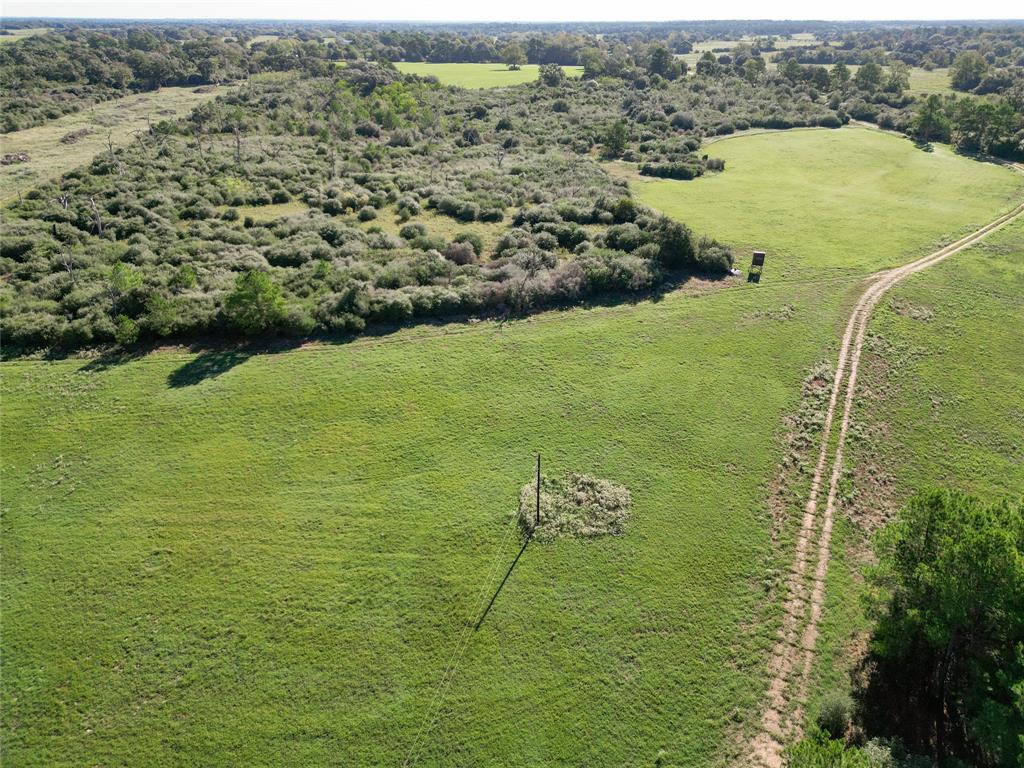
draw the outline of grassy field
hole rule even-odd
[[[108,133],[116,146],[134,140],[134,132],[147,129],[147,118],[154,123],[186,115],[196,106],[226,92],[226,88],[221,86],[199,94],[193,88],[163,88],[158,91],[130,96],[96,105],[90,109],[54,120],[44,125],[0,136],[0,149],[4,153],[25,153],[30,157],[29,162],[0,167],[0,205],[16,197],[19,191],[25,192],[80,165],[88,163],[98,153],[107,149]],[[93,132],[72,143],[64,143],[60,140],[68,134],[87,128]]]
[[[850,445],[845,495],[845,509],[859,522],[874,525],[900,507],[917,490],[936,486],[953,487],[989,500],[1020,495],[1024,486],[1024,340],[1020,333],[1024,309],[1024,221],[1018,220],[978,245],[912,277],[892,291],[878,307],[870,327],[871,340],[864,363],[852,431],[858,439]],[[868,625],[859,597],[862,585],[856,575],[865,545],[863,531],[844,520],[834,547],[821,654],[817,668],[819,692],[846,686],[849,649]]]
[[[794,279],[812,269],[861,273],[899,264],[984,223],[1024,195],[1024,178],[1004,168],[960,157],[944,146],[936,146],[934,152],[922,152],[907,140],[871,129],[849,127],[837,130],[807,130],[739,136],[714,143],[706,151],[726,160],[726,171],[690,181],[658,180],[633,175],[630,187],[643,202],[684,220],[699,233],[707,233],[742,248],[744,260],[753,247],[769,251],[767,271],[775,278]]]
[[[910,69],[910,87],[907,92],[915,95],[928,94],[950,94],[954,92],[951,86],[948,67],[928,71],[918,67]]]
[[[773,564],[761,488],[774,466],[781,415],[795,408],[800,379],[832,342],[842,294],[822,298],[817,288],[743,288],[696,295],[678,291],[657,302],[547,314],[523,322],[406,330],[385,338],[264,355],[159,353],[111,367],[77,361],[4,363],[4,404],[4,712],[8,760],[19,765],[118,763],[232,765],[399,764],[415,741],[456,644],[476,618],[485,574],[500,549],[520,485],[530,479],[533,450],[543,449],[547,471],[583,470],[626,484],[635,498],[634,520],[621,538],[531,546],[461,661],[437,726],[425,740],[422,764],[650,764],[663,749],[666,765],[720,765],[730,732],[757,707],[774,621],[764,620],[763,584]],[[510,563],[515,547],[507,543],[500,565]]]
[[[10,43],[30,37],[47,33],[52,29],[44,26],[37,28],[26,28],[10,29],[8,34],[0,35],[0,44]]]
[[[443,84],[475,89],[508,86],[535,81],[539,73],[539,66],[532,64],[524,65],[517,71],[508,70],[505,65],[497,63],[438,63],[416,62],[395,62],[395,67],[401,72],[423,76],[435,76]],[[564,66],[563,69],[569,77],[581,77],[583,67]]]
[[[388,206],[380,211],[377,219],[359,223],[365,229],[379,229],[383,232],[397,236],[405,223],[419,223],[426,227],[428,236],[439,236],[451,241],[459,233],[470,232],[477,234],[483,241],[485,250],[491,250],[503,233],[508,230],[508,222],[479,222],[465,223],[428,209],[404,222],[399,222],[394,206]],[[505,218],[511,218],[512,212],[508,211]]]
[[[832,357],[845,314],[865,270],[907,259],[971,217],[993,217],[1013,185],[1009,172],[939,153],[922,156],[942,169],[917,195],[967,183],[963,213],[906,223],[917,240],[897,231],[902,223],[860,203],[876,220],[858,225],[874,256],[850,259],[836,280],[833,251],[792,245],[771,225],[794,266],[770,264],[764,282],[687,285],[653,301],[546,313],[521,321],[410,328],[379,337],[252,355],[244,350],[160,351],[125,361],[19,361],[0,364],[3,393],[3,721],[7,761],[19,765],[398,765],[420,743],[420,765],[724,765],[756,720],[780,609],[765,590],[793,546],[772,547],[765,489],[778,471],[784,416],[797,409],[801,380],[816,363]],[[577,469],[625,484],[634,497],[634,517],[622,537],[529,546],[479,632],[470,632],[493,585],[517,550],[508,523],[538,449],[550,474]],[[898,153],[909,145],[879,133],[852,130],[745,137],[721,144],[787,157],[801,140],[810,166],[854,167],[890,142]],[[762,194],[750,202],[792,217],[794,243],[814,230],[794,213],[811,197],[774,162],[755,180],[746,161],[729,168]],[[730,242],[745,242],[757,217],[737,215],[729,197],[713,197],[700,213]],[[864,167],[891,201],[901,199],[880,169]],[[681,206],[663,192],[667,206],[693,224],[694,198]],[[452,658],[458,660],[440,709],[433,705]],[[831,177],[830,195],[859,180],[849,172]],[[982,212],[977,172],[995,189]]]
[[[309,212],[309,206],[301,201],[294,200],[286,203],[272,204],[257,206],[218,206],[218,211],[222,213],[232,207],[239,215],[239,219],[249,218],[257,222],[265,222],[272,221],[282,218],[301,215]]]

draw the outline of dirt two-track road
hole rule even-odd
[[[978,230],[926,256],[905,265],[873,275],[854,307],[845,329],[839,352],[816,465],[798,536],[793,563],[785,579],[786,601],[782,626],[770,663],[771,682],[768,687],[762,715],[761,730],[748,751],[747,764],[769,768],[782,768],[784,744],[799,735],[824,599],[838,486],[842,474],[844,446],[855,396],[857,378],[863,344],[872,310],[887,291],[910,275],[925,269],[965,249],[1024,214],[1024,203]],[[824,489],[827,493],[822,513],[820,501]],[[838,434],[832,439],[838,411]],[[1015,165],[1016,170],[1024,172],[1024,166]],[[828,484],[823,483],[829,466]]]

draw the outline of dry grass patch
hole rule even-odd
[[[609,534],[620,535],[629,516],[632,502],[629,490],[623,486],[584,474],[569,472],[562,478],[541,477],[539,524],[537,520],[537,486],[535,481],[524,486],[520,493],[518,513],[519,522],[524,531],[543,541],[548,541],[563,537],[589,538]]]

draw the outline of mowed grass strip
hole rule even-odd
[[[535,64],[523,65],[519,70],[510,70],[502,63],[440,63],[418,62],[394,62],[395,68],[404,73],[424,76],[434,76],[443,84],[473,89],[490,88],[516,85],[535,81],[539,75],[539,66]],[[562,66],[568,77],[581,77],[584,68],[580,66]]]
[[[29,156],[29,162],[0,166],[0,204],[4,204],[44,182],[91,161],[95,155],[108,149],[108,138],[116,146],[135,140],[135,133],[163,120],[172,120],[188,114],[195,107],[227,92],[228,86],[215,86],[198,93],[195,87],[170,87],[105,102],[80,112],[64,116],[40,126],[0,135],[0,147],[3,153],[23,153]],[[61,141],[64,136],[83,130],[90,131],[69,144]]]
[[[773,559],[762,487],[775,468],[783,414],[796,409],[800,381],[833,342],[844,292],[822,297],[817,286],[740,288],[696,295],[686,290],[640,304],[542,314],[526,321],[409,329],[386,337],[265,355],[158,353],[108,368],[80,361],[4,363],[3,670],[7,758],[18,765],[134,763],[399,765],[433,710],[430,706],[458,641],[475,620],[481,591],[539,449],[547,473],[581,470],[628,486],[635,501],[625,536],[530,546],[460,662],[436,725],[423,739],[423,765],[644,764],[663,758],[679,765],[722,765],[733,730],[754,721],[777,617],[763,598]],[[497,564],[503,571],[517,548],[512,541]]]
[[[918,149],[908,140],[880,131],[856,127],[815,129],[742,135],[712,143],[705,151],[726,161],[726,172],[709,174],[692,181],[657,180],[633,175],[630,188],[641,201],[689,224],[698,233],[711,235],[741,249],[741,265],[749,262],[748,250],[763,249],[769,252],[767,269],[773,279],[799,279],[822,270],[865,273],[902,264],[982,225],[1024,199],[1024,177],[1004,167],[956,155],[947,146],[937,145],[931,153]]]

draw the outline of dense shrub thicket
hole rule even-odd
[[[509,94],[443,89],[374,64],[352,63],[341,80],[307,77],[256,82],[196,110],[186,121],[157,123],[139,143],[97,156],[90,165],[32,192],[3,212],[2,269],[5,351],[50,347],[74,348],[103,342],[216,334],[359,332],[369,323],[393,323],[463,314],[521,312],[601,294],[650,291],[675,269],[720,273],[732,266],[728,249],[695,236],[684,226],[641,207],[594,162],[607,121],[632,110],[644,110],[645,122],[629,121],[629,154],[691,153],[700,140],[670,123],[671,97],[700,117],[718,111],[704,104],[707,91],[678,84],[674,92],[637,97],[618,84],[565,82],[555,89],[538,83]],[[294,214],[281,218],[261,214],[277,205]],[[487,242],[470,225],[491,227]],[[570,112],[554,109],[556,101],[570,101]]]
[[[286,40],[247,45],[245,36],[225,37],[205,28],[138,26],[125,28],[84,30],[76,29],[29,37],[16,43],[0,45],[0,133],[24,129],[95,103],[135,91],[152,90],[166,85],[187,86],[237,81],[254,72],[300,70],[316,74],[327,73],[339,55],[336,49],[314,41]]]
[[[676,268],[720,273],[732,266],[729,250],[634,204],[625,185],[610,178],[597,161],[614,157],[634,163],[644,175],[685,180],[724,170],[724,163],[702,148],[703,139],[755,128],[838,127],[855,118],[906,132],[924,142],[946,139],[962,150],[1024,159],[1024,101],[1017,81],[1000,95],[920,98],[909,94],[907,63],[935,62],[934,43],[914,31],[917,55],[877,30],[822,27],[820,36],[861,65],[854,73],[844,62],[800,64],[808,50],[791,46],[772,72],[761,55],[777,41],[757,36],[721,52],[704,52],[689,76],[677,57],[708,31],[653,28],[613,33],[501,31],[492,36],[446,29],[391,32],[361,28],[329,39],[308,28],[278,39],[254,39],[252,29],[176,26],[101,27],[87,30],[72,27],[0,47],[0,79],[6,128],[21,127],[130,89],[249,78],[244,85],[176,122],[157,122],[131,146],[100,154],[90,165],[36,190],[3,211],[0,268],[5,351],[219,334],[358,332],[367,325],[464,314],[520,312],[595,295],[652,290]],[[410,58],[417,45],[424,59],[526,58],[546,65],[538,82],[509,89],[468,91],[401,74],[391,65],[360,58],[371,54]],[[935,33],[959,41],[954,69],[972,78],[992,66],[1014,73],[1020,54],[1018,31],[996,28]],[[556,63],[583,63],[583,80],[566,79]]]

